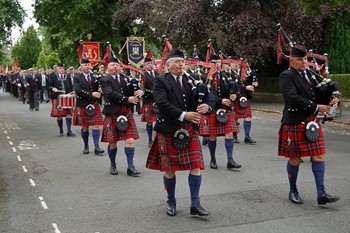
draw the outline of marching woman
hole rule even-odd
[[[97,79],[91,72],[91,64],[89,59],[84,58],[86,59],[82,59],[81,66],[81,73],[75,76],[73,80],[73,86],[76,97],[77,98],[76,105],[77,106],[74,112],[73,120],[73,124],[76,125],[82,126],[81,132],[81,136],[84,143],[84,147],[83,154],[89,154],[89,147],[88,143],[89,139],[89,126],[92,126],[92,135],[94,143],[94,153],[98,155],[104,152],[99,146],[100,134],[100,130],[99,126],[103,124],[103,120],[100,106],[99,101],[101,97],[101,93],[99,91],[99,84]]]
[[[295,204],[303,204],[303,200],[299,195],[296,184],[299,171],[300,159],[302,157],[311,156],[312,163],[311,167],[315,180],[317,192],[317,199],[318,205],[322,205],[338,201],[340,198],[336,196],[332,196],[326,193],[324,187],[325,161],[325,147],[323,133],[319,120],[317,118],[317,113],[329,113],[330,109],[329,105],[317,104],[316,86],[314,82],[311,78],[305,71],[307,64],[307,52],[305,46],[299,45],[292,48],[290,60],[291,68],[281,73],[279,77],[279,83],[285,103],[279,132],[278,155],[283,156],[289,159],[287,163],[287,170],[290,188],[289,195],[289,200]],[[336,107],[339,101],[336,97],[329,104]]]

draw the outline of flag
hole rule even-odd
[[[110,60],[111,54],[111,45],[108,43],[106,47],[105,53],[103,59],[105,66],[107,66]]]
[[[192,52],[192,58],[194,59],[198,58],[197,49],[195,44],[194,47],[194,48]]]
[[[215,54],[215,51],[212,44],[211,40],[209,38],[208,42],[209,42],[207,46],[206,61],[207,62],[209,62],[210,55]]]
[[[146,58],[149,58],[153,60],[153,54],[151,48],[149,47],[147,51]]]

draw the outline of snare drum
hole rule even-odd
[[[59,108],[68,109],[70,109],[75,108],[76,104],[76,99],[75,95],[67,94],[62,94],[58,96],[58,104]]]

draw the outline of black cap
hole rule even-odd
[[[147,57],[144,59],[144,62],[152,62],[152,59]]]
[[[211,54],[209,58],[209,62],[214,61],[212,62],[217,62],[215,61],[220,60],[219,56],[215,54]]]
[[[173,49],[172,52],[171,50],[167,57],[167,59],[173,58],[177,57],[184,58],[184,53],[181,51],[177,49]]]
[[[85,64],[90,63],[90,60],[88,58],[84,58],[81,60],[81,64]]]
[[[59,63],[58,62],[57,67],[64,67],[64,64],[63,63]]]
[[[119,62],[118,58],[112,56],[109,61],[109,63],[114,62],[115,63],[119,63]]]
[[[296,46],[292,47],[291,52],[291,57],[305,57],[307,53],[307,51],[304,45],[294,45]]]

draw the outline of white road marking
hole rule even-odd
[[[7,132],[8,131],[4,130],[4,133],[7,134]]]
[[[8,144],[13,145],[13,142],[11,141],[8,142],[10,143]]]
[[[31,179],[29,179],[29,181],[34,188],[36,186],[35,182]]]
[[[29,171],[24,167],[26,166],[22,166],[24,172],[25,172]]]
[[[25,140],[20,142],[18,147],[20,150],[24,150],[39,149],[39,148],[36,144],[35,145],[33,141]]]
[[[41,204],[44,209],[48,209],[47,205],[46,204],[44,200],[43,202],[43,197],[40,196],[39,199],[41,202]]]
[[[10,140],[10,136],[7,136],[7,139]]]
[[[55,229],[55,233],[61,233],[59,229],[58,228],[57,224],[56,223],[52,223],[53,228]]]
[[[20,156],[18,155],[17,154],[17,158],[20,163],[22,161]]]
[[[13,152],[15,152],[16,154],[17,151],[15,147],[12,147]]]

